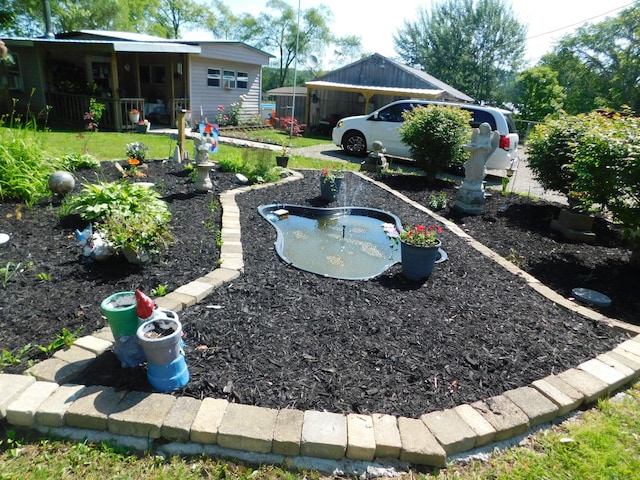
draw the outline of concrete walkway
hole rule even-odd
[[[537,380],[531,384],[491,398],[445,410],[426,413],[418,418],[396,417],[382,413],[367,415],[285,409],[279,410],[232,403],[222,399],[177,397],[168,394],[118,391],[108,387],[74,385],[73,381],[97,356],[113,347],[114,340],[108,327],[77,340],[69,350],[57,352],[52,358],[35,365],[24,375],[0,374],[0,416],[10,424],[77,440],[106,441],[142,450],[154,450],[167,454],[199,454],[238,459],[253,463],[286,464],[293,468],[363,474],[368,468],[405,468],[409,463],[442,467],[457,456],[482,450],[489,451],[499,442],[516,441],[531,430],[559,419],[576,409],[588,406],[640,377],[640,328],[610,319],[565,299],[472,238],[452,223],[383,185],[379,185],[435,218],[477,250],[502,266],[508,273],[522,277],[532,289],[558,304],[579,314],[629,332],[633,336],[614,349],[564,372]],[[270,188],[264,185],[236,189],[220,194],[223,211],[221,261],[219,268],[156,300],[158,306],[178,312],[205,299],[214,289],[238,277],[244,271],[239,213],[234,197],[256,188]],[[301,174],[295,173],[283,182],[297,181]]]

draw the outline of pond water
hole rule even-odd
[[[394,264],[400,262],[400,246],[393,248],[393,243],[382,230],[382,223],[393,223],[401,231],[401,222],[397,216],[381,210],[357,207],[319,208],[282,204],[261,205],[258,209],[260,214],[276,228],[277,234],[275,246],[277,252],[283,261],[297,268],[328,277],[351,280],[362,280],[376,277],[383,273]]]

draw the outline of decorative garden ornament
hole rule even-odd
[[[478,215],[482,213],[485,202],[483,181],[486,175],[486,170],[485,166],[487,160],[499,146],[500,136],[498,131],[492,131],[489,123],[485,122],[478,128],[472,129],[472,137],[470,142],[463,145],[463,149],[470,153],[470,158],[464,162],[465,176],[461,186],[456,195],[456,199],[454,207],[458,210],[469,214]]]

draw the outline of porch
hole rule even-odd
[[[135,124],[129,119],[129,112],[134,109],[140,112],[138,123],[148,120],[154,126],[168,126],[172,127],[176,125],[178,113],[184,110],[190,110],[190,102],[188,98],[172,98],[166,103],[148,102],[143,98],[98,98],[97,101],[105,105],[105,110],[99,123],[99,129],[104,130],[126,131],[136,129]],[[48,92],[46,98],[47,105],[51,106],[49,120],[52,124],[65,125],[78,125],[84,123],[84,115],[88,112],[91,98],[95,98],[88,95],[60,93],[54,93]]]

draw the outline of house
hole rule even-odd
[[[376,53],[305,83],[307,92],[306,116],[304,123],[322,131],[330,130],[338,119],[348,116],[365,114],[396,100],[411,98],[419,98],[466,103],[473,102],[472,98],[423,71],[399,63]]]
[[[51,124],[81,124],[92,97],[107,106],[100,124],[101,129],[125,130],[132,127],[127,113],[134,108],[141,112],[140,120],[147,119],[155,125],[174,126],[178,111],[191,110],[193,119],[214,122],[235,108],[243,119],[259,118],[262,81],[262,66],[268,64],[271,55],[241,42],[225,41],[193,41],[169,40],[147,35],[124,32],[83,30],[36,38],[9,38],[3,39],[14,61],[1,67],[5,69],[4,101],[0,102],[0,114],[10,113],[15,99],[19,111],[29,105],[31,112],[44,111],[49,105],[48,120]]]

